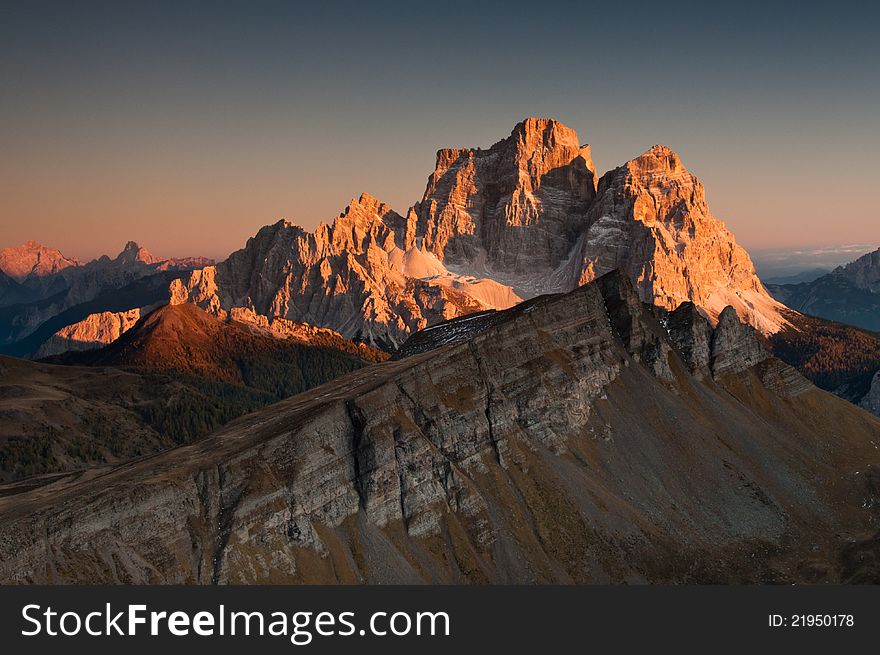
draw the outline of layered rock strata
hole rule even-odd
[[[413,355],[366,368],[227,425],[202,442],[122,467],[57,480],[39,489],[0,498],[0,580],[7,582],[162,582],[185,583],[288,582],[616,582],[846,581],[878,575],[858,550],[874,519],[862,502],[876,483],[880,420],[813,387],[775,359],[757,354],[754,334],[726,310],[706,347],[692,343],[685,357],[678,344],[695,342],[694,318],[662,324],[638,299],[626,276],[615,274],[566,294],[539,298],[501,312],[490,312],[437,325]]]

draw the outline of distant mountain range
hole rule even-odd
[[[116,258],[103,257],[84,264],[64,256],[56,250],[31,241],[21,246],[0,250],[0,273],[14,282],[14,287],[0,277],[0,353],[22,356],[31,355],[58,330],[66,327],[98,311],[125,311],[168,302],[168,286],[175,275],[213,263],[206,258],[157,259],[135,242],[128,242]]]
[[[760,277],[766,286],[773,285],[798,284],[811,282],[829,273],[829,269],[820,268],[816,268],[785,276],[775,277]]]
[[[768,290],[777,299],[791,308],[804,313],[880,332],[880,249],[862,256],[852,263],[837,268],[827,274],[806,283],[767,285]]]

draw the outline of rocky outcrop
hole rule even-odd
[[[723,312],[712,340],[714,377],[692,377],[672,339],[665,339],[670,378],[655,366],[657,342],[666,332],[651,310],[634,303],[622,275],[561,294],[537,298],[510,309],[461,318],[426,332],[446,335],[411,356],[375,365],[231,423],[202,442],[115,469],[56,479],[43,487],[0,496],[0,579],[4,582],[151,582],[155,583],[342,582],[837,582],[877,572],[841,568],[840,550],[875,527],[863,504],[880,434],[880,420],[808,385],[793,394],[756,353],[732,310]]]
[[[797,396],[813,388],[812,384],[792,366],[772,356],[759,339],[758,335],[752,327],[741,322],[733,307],[727,307],[722,311],[715,329],[711,337],[710,366],[712,374],[717,380],[743,370],[753,368],[759,371],[763,386],[779,396]]]
[[[778,299],[791,308],[803,313],[844,323],[872,331],[880,331],[880,250],[877,250],[810,282],[797,284],[769,285],[768,290]]]
[[[278,317],[270,319],[245,308],[232,308],[228,315],[228,320],[251,325],[278,338],[291,340],[304,345],[327,347],[352,354],[367,362],[379,362],[387,360],[390,356],[385,352],[371,347],[363,343],[349,341],[337,332],[328,328],[323,328],[304,323],[299,323]]]
[[[862,408],[872,413],[872,414],[880,416],[880,370],[874,376],[868,392],[861,400],[859,404]]]
[[[631,283],[622,271],[614,271],[599,278],[596,282],[601,291],[611,326],[620,338],[626,350],[635,361],[644,363],[657,378],[667,381],[672,381],[674,377],[669,361],[671,350],[668,338],[654,317],[647,312]]]
[[[116,340],[129,329],[145,314],[149,312],[150,308],[136,308],[121,312],[101,312],[93,314],[78,322],[62,328],[40,346],[33,357],[37,359],[48,357],[70,351],[79,351],[99,348]]]
[[[312,233],[284,220],[263,229],[244,246],[219,265],[202,269],[177,282],[171,288],[172,303],[192,302],[220,316],[240,306],[268,318],[279,317],[297,322],[332,328],[345,337],[388,348],[402,342],[409,332],[452,317],[484,309],[486,305],[478,299],[487,286],[499,293],[485,292],[506,307],[520,300],[496,283],[450,274],[437,259],[417,247],[404,252],[397,244],[391,226],[404,220],[386,205],[365,194],[350,204],[331,225],[322,224]]]
[[[740,322],[736,312],[732,307],[727,307],[721,314],[716,328],[712,336],[711,357],[711,367],[714,375],[718,376],[754,366],[770,358],[770,354],[759,342],[755,334],[754,330]]]
[[[42,278],[57,274],[69,267],[77,267],[81,265],[76,259],[66,257],[56,249],[47,247],[35,241],[31,240],[17,247],[10,247],[0,250],[0,270],[17,282],[23,282],[28,278]]]
[[[732,306],[752,325],[764,333],[773,333],[787,323],[781,313],[783,306],[771,298],[760,282],[750,259],[721,221],[712,215],[706,202],[703,185],[685,168],[677,154],[667,147],[658,144],[639,157],[603,176],[599,183],[597,199],[590,207],[586,223],[567,266],[568,286],[576,286],[614,269],[624,270],[636,286],[642,300],[672,310],[684,302],[692,302],[714,321],[725,307]]]
[[[660,311],[661,317],[661,323],[666,329],[674,346],[691,372],[701,378],[710,372],[711,358],[712,331],[709,321],[701,314],[693,303],[687,301],[671,312]]]
[[[406,240],[408,246],[415,241],[449,265],[489,272],[496,279],[533,280],[552,271],[567,257],[572,243],[584,226],[584,216],[595,195],[597,178],[588,145],[581,145],[574,131],[554,120],[530,118],[515,126],[510,136],[487,149],[443,149],[437,152],[437,162],[422,199],[410,212]],[[530,291],[547,291],[542,286]]]
[[[690,300],[714,322],[727,304],[763,333],[772,333],[785,324],[780,308],[759,283],[749,258],[720,221],[709,212],[702,186],[671,150],[660,145],[603,177],[598,186],[589,147],[580,144],[576,132],[554,120],[530,118],[515,126],[510,136],[487,149],[441,149],[422,199],[403,216],[367,194],[354,201],[331,225],[321,224],[313,233],[283,221],[265,228],[225,262],[191,274],[172,288],[173,302],[193,302],[221,316],[234,307],[247,308],[270,319],[276,317],[332,328],[346,337],[393,350],[414,332],[460,315],[490,309],[504,309],[535,295],[568,291],[614,269],[624,270],[643,300],[671,310]]]

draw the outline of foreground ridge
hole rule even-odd
[[[613,272],[569,293],[537,298],[513,309],[460,319],[414,336],[399,359],[371,366],[233,422],[202,442],[111,469],[95,469],[0,499],[0,580],[7,582],[164,582],[169,583],[302,582],[621,582],[876,581],[879,571],[858,553],[872,549],[875,515],[863,502],[877,492],[880,420],[814,387],[762,349],[754,331],[726,309],[713,330],[691,304],[670,312],[643,305],[626,275]]]

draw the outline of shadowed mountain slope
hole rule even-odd
[[[365,360],[381,360],[382,354],[361,344],[354,344],[336,335],[323,335],[316,345],[289,338],[280,338],[253,326],[233,320],[223,321],[191,304],[162,306],[143,318],[132,328],[111,344],[96,350],[67,354],[51,360],[56,362],[132,368],[143,372],[171,374],[175,376],[205,379],[252,387],[271,392],[283,397],[327,381],[362,365]]]
[[[84,468],[89,465],[118,462],[157,452],[182,443],[175,435],[163,433],[144,419],[144,411],[154,404],[158,410],[167,406],[174,407],[184,398],[196,393],[170,380],[149,379],[138,374],[114,369],[56,366],[0,356],[0,480],[5,481]]]
[[[92,470],[0,499],[0,580],[7,582],[561,582],[707,582],[878,581],[873,536],[877,530],[876,498],[880,490],[880,419],[812,386],[792,368],[771,357],[732,309],[723,311],[712,330],[691,304],[665,313],[644,306],[626,278],[614,272],[568,294],[539,298],[511,310],[450,323],[410,356],[369,367],[230,423],[205,440],[121,467]]]
[[[872,378],[880,368],[880,334],[837,322],[790,312],[791,326],[770,337],[769,342],[773,351],[779,358],[795,367],[818,386],[857,404],[869,390]]]
[[[151,313],[110,346],[98,350],[66,354],[46,360],[66,366],[2,358],[0,390],[0,480],[16,479],[29,475],[79,469],[89,465],[122,461],[193,441],[230,420],[364,366],[365,359],[383,356],[362,345],[353,344],[336,335],[317,332],[309,345],[293,338],[279,338],[261,330],[236,322],[223,322],[193,306],[166,306]]]
[[[812,315],[874,331],[880,331],[880,249],[879,249],[812,281],[798,284],[768,285],[768,290],[778,299],[794,310]]]

